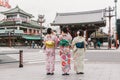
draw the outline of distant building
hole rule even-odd
[[[10,45],[8,46],[15,45],[24,45],[26,41],[30,44],[27,45],[31,45],[32,41],[37,42],[35,43],[41,42],[39,41],[43,38],[40,35],[42,34],[40,29],[44,29],[44,26],[40,26],[40,24],[38,24],[38,22],[34,20],[32,20],[33,16],[33,15],[26,12],[21,9],[17,6],[16,7],[6,11],[1,12],[1,14],[5,15],[5,16],[0,22],[0,40],[1,38],[0,43],[1,43],[0,45]]]
[[[80,30],[78,29],[84,30],[84,34],[85,32],[84,36],[85,36],[87,40],[93,32],[97,31],[100,27],[104,27],[106,24],[106,20],[104,16],[105,14],[105,9],[99,9],[101,10],[86,11],[82,12],[78,12],[64,13],[56,13],[56,16],[52,24],[51,22],[52,27],[53,26],[60,26],[60,29],[64,27],[67,27],[72,36],[75,37],[76,35],[77,30]]]

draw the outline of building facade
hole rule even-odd
[[[27,42],[27,45],[32,45],[32,42],[39,44],[39,43],[42,39],[42,36],[39,36],[43,33],[41,33],[41,29],[45,29],[44,28],[43,26],[39,26],[41,25],[36,21],[31,19],[34,17],[33,15],[26,12],[21,9],[17,6],[16,7],[6,11],[1,12],[1,14],[5,15],[5,16],[0,22],[0,40],[1,38],[0,43],[1,43],[0,45],[5,45],[6,47],[6,45],[10,46],[25,45]]]

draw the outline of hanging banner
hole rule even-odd
[[[6,7],[7,8],[11,8],[10,3],[9,5],[9,0],[0,0],[0,6]]]

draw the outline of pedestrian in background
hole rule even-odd
[[[61,35],[59,37],[60,42],[59,43],[60,47],[60,51],[61,63],[62,70],[63,74],[61,75],[69,75],[69,73],[68,73],[71,68],[70,65],[70,60],[71,56],[70,49],[70,45],[72,38],[72,36],[68,33],[67,28],[63,28],[62,31]]]
[[[47,75],[54,75],[55,59],[55,49],[57,40],[57,36],[53,35],[52,30],[53,29],[49,28],[47,30],[47,34],[44,39],[44,41],[45,49],[44,47],[46,54],[46,65]]]
[[[74,70],[75,70],[77,74],[84,74],[84,70],[83,72],[84,68],[84,60],[86,48],[86,43],[85,45],[86,41],[85,38],[83,36],[83,31],[78,31],[77,33],[77,37],[74,38],[72,42],[73,54],[74,66]]]
[[[97,45],[99,48],[100,50],[101,43],[99,39],[97,41]]]
[[[36,47],[35,46],[35,42],[33,40],[32,42],[32,48]]]

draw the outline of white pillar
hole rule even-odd
[[[27,28],[27,33],[29,33],[29,28]]]
[[[17,30],[20,30],[20,26],[17,26]]]
[[[8,28],[4,27],[5,30]]]
[[[84,32],[84,36],[86,39],[86,29]]]

